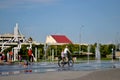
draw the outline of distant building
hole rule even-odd
[[[6,41],[9,41],[11,38],[11,41],[14,37],[14,34],[6,33],[8,34],[0,34],[0,42],[2,42],[2,43]],[[25,42],[22,40],[25,40],[25,36],[20,34],[19,33],[18,38],[21,42]]]
[[[115,56],[118,58],[120,58],[120,51],[116,51]]]
[[[71,44],[72,42],[69,38],[64,35],[50,35],[46,37],[46,43],[49,44]]]

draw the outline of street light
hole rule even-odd
[[[80,27],[80,37],[79,35],[80,39],[79,48],[79,55],[81,51],[81,36],[82,38],[81,33],[82,30],[81,30],[84,26],[83,25]]]

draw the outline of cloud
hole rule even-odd
[[[25,1],[36,2],[46,2],[44,3],[48,2],[46,3],[55,1],[57,0],[22,0]]]
[[[50,4],[55,2],[59,0],[0,0],[0,9],[3,8],[1,9],[7,8],[16,7],[24,5],[37,4]]]

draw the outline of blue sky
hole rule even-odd
[[[45,42],[46,37],[47,35],[56,34],[60,34],[65,35],[70,38],[72,42],[77,43],[79,43],[80,41],[80,32],[81,34],[81,42],[83,43],[93,43],[97,42],[102,43],[114,43],[115,41],[120,39],[120,0],[0,0],[0,34],[9,33],[13,33],[13,27],[14,29],[16,23],[20,24],[19,25],[19,28],[22,34],[23,34],[27,37],[31,37],[38,42]]]

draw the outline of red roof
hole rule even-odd
[[[73,43],[64,35],[51,35],[56,41],[58,43]]]

